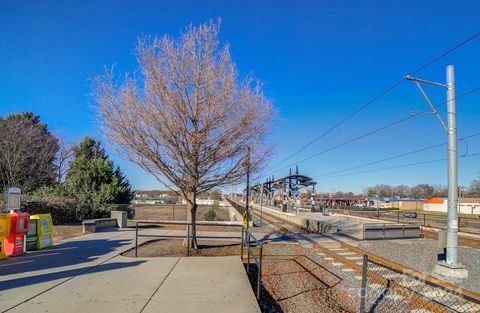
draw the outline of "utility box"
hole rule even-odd
[[[127,212],[123,211],[111,211],[111,218],[117,219],[117,224],[119,228],[126,228],[127,226]]]
[[[442,261],[446,261],[447,251],[446,246],[447,248],[447,234],[446,230],[439,230],[438,233],[437,248],[443,252],[437,254],[437,261],[441,262]]]
[[[30,217],[32,219],[37,220],[37,248],[42,249],[48,247],[53,246],[53,225],[51,217],[51,214],[37,214]]]
[[[442,249],[446,248],[447,242],[447,235],[445,230],[439,230],[438,232],[438,236],[437,247],[438,249]]]
[[[30,217],[29,224],[29,229],[27,234],[26,235],[26,244],[25,242],[26,251],[33,251],[38,249],[38,245],[37,244],[38,238],[37,229],[38,219],[32,219],[32,217]]]
[[[5,237],[9,236],[10,230],[10,218],[8,214],[0,214],[0,259],[6,258],[7,256],[5,253],[5,244],[4,246]]]
[[[29,213],[24,213],[19,212],[17,213],[9,213],[10,221],[10,230],[9,234],[5,239],[5,254],[8,256],[13,256],[20,255],[25,253],[25,234],[28,233],[29,225]]]

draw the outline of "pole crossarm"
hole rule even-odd
[[[432,112],[440,123],[448,135],[448,129],[444,122],[439,115],[437,111],[424,90],[421,86],[420,83],[421,82],[447,88],[447,85],[442,84],[421,79],[412,77],[408,75],[404,77],[406,79],[414,82],[422,94],[432,111]]]
[[[447,85],[441,83],[435,82],[430,81],[418,78],[413,77],[409,75],[405,75],[407,76],[404,76],[404,79],[412,81],[420,82],[429,84],[439,86],[446,88],[447,88]]]

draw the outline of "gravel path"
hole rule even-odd
[[[374,241],[364,241],[359,244],[359,248],[369,251],[380,256],[418,271],[433,276],[432,271],[437,262],[437,256],[438,250],[436,241],[429,239],[415,239],[411,240],[396,240]],[[466,280],[450,282],[456,285],[476,293],[480,293],[480,250],[466,247],[459,247],[459,261],[467,268],[469,275]]]

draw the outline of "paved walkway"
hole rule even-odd
[[[260,312],[239,257],[201,257],[181,258],[177,257],[161,258],[130,258],[118,255],[133,246],[134,238],[134,230],[121,230],[91,234],[60,242],[55,247],[0,261],[0,312],[163,312],[254,312]]]

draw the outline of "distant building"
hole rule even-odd
[[[149,205],[158,204],[175,204],[179,203],[179,196],[175,194],[176,193],[171,191],[165,190],[167,191],[157,190],[136,190],[135,193],[134,198],[132,201],[133,204],[151,204]]]
[[[198,199],[197,197],[196,201],[197,205],[213,205],[218,202],[217,200],[209,199]],[[184,199],[182,199],[181,202],[183,204],[187,204],[187,201]]]
[[[458,211],[459,213],[468,214],[480,214],[480,198],[459,198],[459,202]],[[448,198],[438,198],[434,197],[427,200],[423,203],[423,210],[426,211],[447,212],[448,204]]]
[[[423,206],[424,199],[413,199],[405,198],[405,199],[393,197],[368,197],[368,207],[391,208],[397,208],[400,210],[421,210]]]

